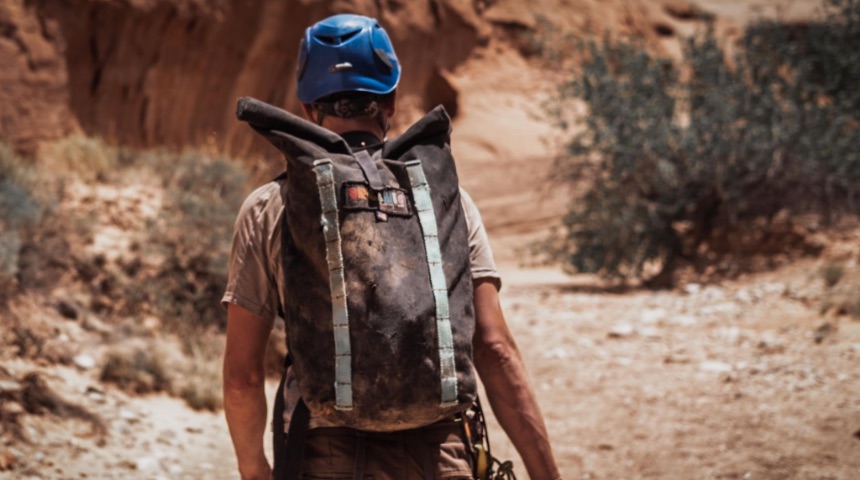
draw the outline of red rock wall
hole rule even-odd
[[[179,146],[211,143],[236,156],[264,148],[233,116],[236,97],[251,95],[298,112],[299,106],[294,97],[294,70],[298,43],[306,26],[333,13],[352,12],[379,17],[392,37],[404,68],[401,90],[402,121],[410,120],[414,113],[443,103],[456,112],[456,90],[447,82],[445,74],[465,60],[475,48],[488,40],[489,28],[479,17],[471,0],[356,0],[350,1],[268,0],[2,0],[0,11],[0,139],[26,152],[42,141],[54,139],[78,131],[130,146]]]

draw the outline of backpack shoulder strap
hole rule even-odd
[[[272,475],[273,480],[299,480],[301,473],[301,464],[305,440],[309,425],[310,413],[304,401],[300,399],[293,410],[288,434],[284,432],[284,420],[285,403],[284,398],[286,383],[287,371],[292,362],[289,353],[285,359],[284,371],[274,400],[273,417],[273,441],[274,463]]]

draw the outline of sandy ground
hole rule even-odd
[[[860,370],[860,321],[824,316],[803,300],[815,286],[813,260],[776,271],[717,286],[688,285],[679,291],[611,293],[587,277],[568,278],[552,270],[522,269],[513,264],[503,264],[503,307],[522,351],[540,401],[565,479],[860,479],[860,413]],[[131,397],[96,382],[94,372],[53,366],[43,373],[66,399],[89,408],[103,419],[109,433],[102,442],[87,423],[28,416],[24,429],[32,443],[13,446],[20,454],[15,471],[0,474],[1,479],[35,478],[236,479],[235,463],[222,414],[192,412],[179,400],[162,396]],[[492,428],[493,449],[499,457],[515,459],[520,478],[527,478],[511,446],[498,427]],[[11,363],[10,370],[33,367]]]

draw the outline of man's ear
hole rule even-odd
[[[316,123],[316,113],[314,109],[308,104],[303,103],[302,106],[306,119],[314,123]]]

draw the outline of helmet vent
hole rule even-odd
[[[316,35],[315,38],[322,43],[331,46],[337,46],[347,42],[361,31],[359,30],[351,32],[338,36],[320,35]]]

